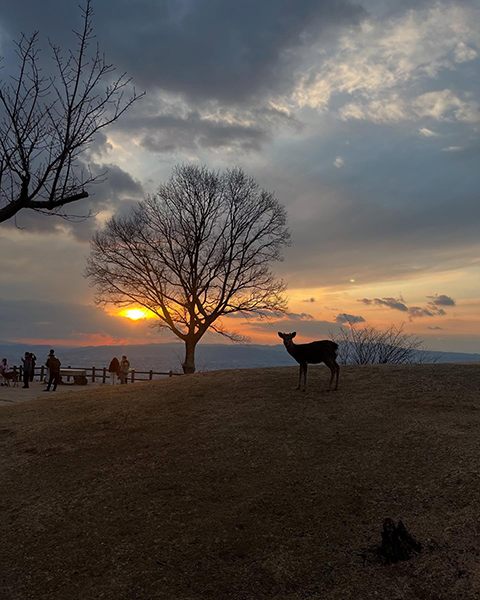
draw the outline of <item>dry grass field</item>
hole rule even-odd
[[[213,372],[131,386],[88,390],[67,396],[61,394],[21,404],[0,406],[1,599],[10,600],[172,600],[357,599],[468,600],[480,597],[480,365],[343,367],[338,392],[327,394],[327,368],[311,368],[308,393],[296,392],[297,368]],[[424,546],[423,552],[406,562],[385,566],[377,553],[382,523],[386,516],[400,519]]]

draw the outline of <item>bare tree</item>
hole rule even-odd
[[[167,327],[185,343],[184,373],[195,372],[195,348],[202,336],[210,329],[238,342],[239,336],[228,331],[219,317],[236,313],[261,315],[286,312],[287,304],[282,294],[286,286],[270,271],[270,262],[282,259],[283,248],[290,242],[286,211],[273,194],[261,188],[257,182],[238,168],[220,174],[203,167],[187,165],[175,168],[169,181],[159,187],[157,194],[146,199],[126,218],[111,218],[104,230],[93,236],[86,274],[97,288],[96,302],[100,305],[112,304],[117,306],[140,305],[155,314],[161,326]]]
[[[342,328],[337,336],[331,336],[339,345],[339,363],[344,364],[409,364],[427,362],[436,362],[438,358],[429,352],[424,346],[423,340],[415,334],[405,333],[403,324],[399,327],[392,324],[387,329],[382,331],[371,325],[360,326],[353,320],[347,320],[348,327]]]
[[[57,77],[42,76],[37,32],[27,39],[23,34],[15,49],[20,62],[18,74],[8,82],[0,81],[0,223],[12,218],[22,209],[31,209],[47,214],[56,214],[68,218],[61,210],[63,206],[87,197],[86,186],[102,179],[101,175],[95,176],[79,167],[79,155],[87,149],[98,131],[117,120],[138,98],[134,89],[130,98],[124,99],[124,91],[130,81],[125,75],[113,76],[114,69],[99,52],[98,45],[90,57],[88,48],[94,37],[91,24],[92,10],[91,1],[87,0],[83,14],[83,29],[76,34],[78,40],[77,49],[64,56],[59,47],[50,42]],[[100,85],[106,85],[102,92]]]

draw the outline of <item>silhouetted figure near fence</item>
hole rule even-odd
[[[111,385],[116,385],[117,383],[117,378],[119,374],[120,370],[120,364],[117,358],[115,357],[114,357],[111,362],[109,366],[109,370],[110,378]]]
[[[28,389],[29,387],[30,375],[31,377],[32,361],[31,356],[29,352],[25,352],[24,358],[22,360],[21,358],[23,365],[23,383],[24,381],[23,389]]]
[[[127,359],[127,356],[123,354],[122,359],[120,366],[119,375],[121,384],[127,384],[127,380],[130,367],[130,363]]]
[[[43,391],[49,392],[51,384],[53,383],[53,391],[56,391],[57,385],[60,380],[60,371],[61,363],[59,359],[55,355],[52,349],[47,360],[46,365],[49,370],[49,376],[47,388]]]
[[[49,352],[49,355],[48,355],[45,363],[46,369],[44,380],[45,383],[48,383],[50,374],[49,371],[47,364],[50,357],[53,356],[54,356],[55,353],[53,349],[52,348]]]
[[[0,376],[3,377],[3,381],[0,384],[2,386],[8,386],[9,382],[8,381],[7,375],[10,371],[10,369],[6,358],[3,358],[1,363],[0,366]]]
[[[30,382],[33,382],[35,371],[36,362],[37,358],[35,354],[34,353],[30,353],[31,363],[32,361],[32,366],[30,376]]]

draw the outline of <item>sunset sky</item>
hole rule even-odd
[[[293,243],[274,269],[289,284],[290,314],[277,323],[232,319],[234,330],[250,336],[255,343],[280,344],[276,331],[297,331],[301,340],[322,339],[349,318],[383,327],[405,323],[406,331],[420,335],[431,349],[480,353],[480,8],[478,2],[288,0],[96,0],[94,26],[101,50],[120,72],[127,71],[138,91],[147,93],[125,116],[98,138],[84,159],[96,173],[108,169],[108,180],[90,189],[91,197],[71,207],[75,215],[95,211],[96,217],[76,224],[26,211],[0,226],[0,340],[73,345],[162,342],[173,338],[148,326],[149,319],[131,319],[93,306],[93,291],[83,276],[91,233],[113,214],[124,214],[140,199],[169,177],[174,164],[191,162],[218,169],[239,165],[287,206]],[[44,58],[49,57],[48,37],[65,48],[75,45],[71,28],[80,28],[81,18],[76,1],[49,0],[48,7],[36,0],[3,1],[0,17],[0,55],[4,56],[2,78],[14,72],[13,40],[39,29]],[[213,333],[204,339],[210,343],[225,341]]]

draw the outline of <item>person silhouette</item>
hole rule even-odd
[[[47,360],[46,365],[49,370],[49,377],[47,387],[44,391],[49,392],[51,384],[53,383],[53,391],[56,391],[57,385],[60,380],[60,371],[61,363],[59,359],[55,355],[52,349]]]

